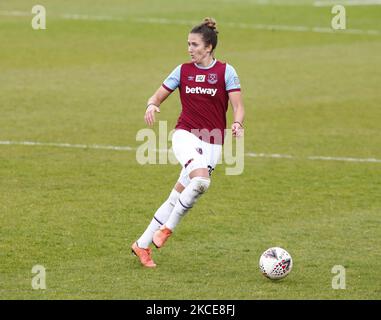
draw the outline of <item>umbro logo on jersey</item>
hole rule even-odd
[[[205,75],[196,75],[196,80],[194,81],[199,82],[205,82]]]
[[[189,94],[204,94],[213,96],[217,93],[217,89],[208,88],[196,87],[191,88],[191,87],[186,86],[186,93]]]

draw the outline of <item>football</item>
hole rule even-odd
[[[260,258],[259,263],[260,270],[264,276],[270,279],[274,280],[281,279],[287,276],[291,272],[293,264],[292,257],[287,251],[282,248],[278,247],[272,247],[263,252]]]

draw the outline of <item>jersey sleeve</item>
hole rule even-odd
[[[241,90],[240,81],[238,76],[235,70],[231,65],[227,64],[226,63],[225,77],[226,91],[229,92],[235,91],[239,91]]]
[[[165,89],[171,92],[175,90],[180,84],[180,79],[181,65],[178,65],[165,80],[162,85]]]

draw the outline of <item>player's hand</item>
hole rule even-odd
[[[155,112],[161,113],[160,112],[160,108],[157,106],[153,104],[152,104],[148,106],[144,117],[146,123],[151,126],[154,124],[155,120]]]
[[[233,138],[234,137],[241,137],[243,134],[243,128],[240,123],[236,122],[234,122],[231,127],[232,131]]]

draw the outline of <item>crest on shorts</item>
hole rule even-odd
[[[202,148],[196,148],[196,150],[201,156],[203,153],[203,152]]]
[[[209,84],[216,84],[218,80],[218,78],[216,73],[210,73],[209,75],[208,73],[207,80]]]

